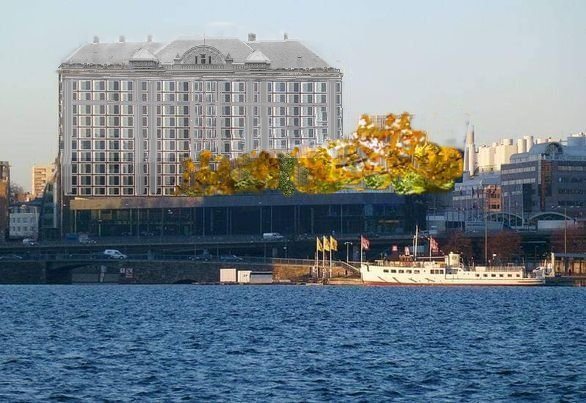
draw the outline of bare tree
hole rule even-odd
[[[554,231],[551,236],[551,248],[554,253],[583,253],[586,249],[586,228],[573,226],[568,226],[568,228]]]
[[[462,231],[451,231],[448,235],[443,245],[440,244],[440,247],[443,252],[447,254],[447,253],[452,252],[461,254],[464,258],[469,260],[473,257],[473,253],[472,242],[470,238],[466,236]]]

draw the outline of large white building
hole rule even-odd
[[[536,139],[532,136],[525,136],[516,140],[510,139],[502,139],[489,145],[483,145],[477,146],[475,142],[474,127],[471,127],[466,134],[466,140],[464,148],[464,173],[469,177],[491,173],[500,171],[502,165],[507,164],[511,161],[511,157],[515,154],[528,152],[535,144],[539,144],[552,142],[560,140],[549,137],[545,139],[538,138]],[[581,136],[581,134],[575,136]]]
[[[186,157],[195,157],[204,149],[234,157],[241,153],[260,149],[289,150],[297,146],[313,146],[342,136],[342,72],[332,67],[301,43],[293,40],[257,41],[254,34],[250,34],[247,42],[236,39],[180,39],[165,43],[153,42],[150,38],[145,42],[126,42],[122,36],[118,43],[100,43],[96,37],[93,43],[82,46],[63,62],[59,69],[60,147],[61,180],[65,196],[164,195],[173,193],[180,178],[182,160]]]

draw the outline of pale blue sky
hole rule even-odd
[[[344,132],[352,132],[360,113],[410,112],[415,115],[414,126],[427,130],[433,141],[462,146],[467,119],[475,125],[478,142],[488,143],[504,137],[518,137],[524,135],[564,137],[571,133],[586,130],[586,52],[586,1],[322,1],[126,1],[122,0],[78,1],[29,1],[3,0],[0,30],[0,160],[12,161],[13,180],[29,188],[31,165],[52,161],[57,151],[57,69],[62,59],[98,34],[102,42],[116,41],[119,35],[125,35],[128,41],[141,41],[150,33],[156,41],[167,41],[182,35],[230,36],[245,39],[248,32],[255,32],[258,39],[279,39],[285,31],[290,38],[301,40],[330,63],[344,70]]]

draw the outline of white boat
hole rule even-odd
[[[373,263],[362,263],[360,269],[362,280],[366,285],[426,285],[449,286],[455,285],[464,286],[539,286],[545,284],[545,277],[543,271],[538,270],[527,275],[524,266],[483,266],[465,267],[462,263],[459,254],[451,253],[440,261],[434,260],[394,261],[378,260]]]

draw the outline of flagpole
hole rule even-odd
[[[316,243],[316,247],[315,256],[314,254],[315,259],[314,266],[316,271],[318,270],[318,258],[319,252],[317,242]],[[317,273],[316,272],[316,277],[317,277]],[[313,277],[313,272],[312,275]]]
[[[330,269],[329,276],[327,277],[332,278],[332,246],[330,243]]]
[[[432,254],[432,238],[430,235],[429,240],[429,259],[431,262]]]
[[[325,237],[322,238],[323,242],[323,265],[322,274],[322,278],[325,279],[325,275],[326,263],[325,265],[326,258]]]
[[[360,267],[362,267],[362,235],[360,235]]]

